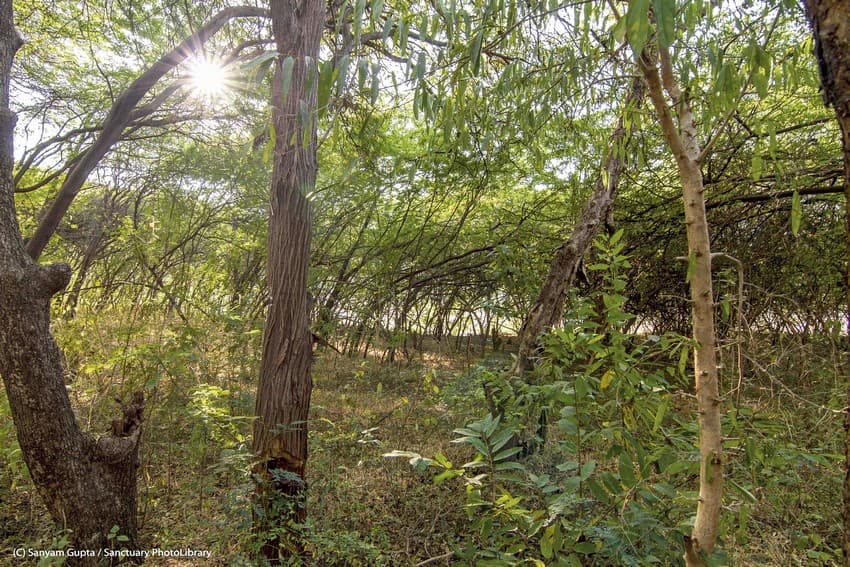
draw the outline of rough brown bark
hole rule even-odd
[[[850,319],[850,0],[808,0],[804,2],[809,20],[812,26],[815,43],[815,53],[819,67],[825,103],[834,108],[841,132],[843,152],[845,205],[846,210],[845,225],[845,245],[847,257],[847,266],[845,274],[845,284],[848,306],[848,315]],[[845,417],[845,472],[843,501],[844,527],[844,566],[850,567],[850,384],[848,384],[848,406]]]
[[[302,520],[307,516],[303,498],[307,457],[307,423],[311,392],[312,334],[310,329],[307,278],[310,257],[312,210],[307,194],[314,189],[318,166],[316,152],[317,92],[316,66],[324,19],[324,2],[320,0],[272,0],[270,4],[273,30],[278,53],[272,96],[275,149],[270,208],[267,281],[270,303],[264,331],[263,351],[257,395],[253,447],[258,463],[258,475],[263,481],[258,489],[258,500],[266,514],[257,518],[256,530],[261,536],[271,527],[280,529],[289,519]],[[272,561],[299,551],[297,539],[268,537],[262,553]],[[292,57],[294,64],[288,93],[283,92],[281,67],[287,57]]]
[[[165,100],[157,99],[155,103],[142,108],[137,107],[139,102],[164,75],[188,58],[225,24],[232,19],[242,17],[258,17],[267,16],[267,10],[244,6],[226,8],[218,13],[200,29],[163,56],[133,82],[116,100],[95,141],[68,173],[54,201],[43,217],[35,232],[27,244],[27,252],[34,259],[38,259],[76,196],[91,173],[119,139],[128,125],[154,111]]]
[[[721,418],[721,405],[716,358],[710,244],[700,160],[701,153],[694,116],[674,77],[669,52],[660,47],[658,61],[645,49],[639,58],[639,64],[648,88],[648,93],[670,149],[675,158],[682,187],[688,248],[693,337],[696,343],[694,350],[695,386],[698,408],[700,463],[700,478],[696,520],[691,537],[685,540],[685,561],[688,566],[705,566],[704,556],[710,556],[713,552],[719,530],[723,481]],[[665,94],[665,90],[670,99],[669,106]]]
[[[11,66],[20,41],[13,25],[11,0],[0,0],[0,369],[15,425],[17,438],[34,484],[52,516],[61,526],[72,531],[71,539],[77,549],[96,549],[110,546],[107,536],[114,525],[129,539],[124,546],[131,548],[136,545],[136,474],[139,434],[144,401],[141,395],[125,408],[124,418],[116,420],[114,434],[96,439],[82,432],[75,419],[65,387],[60,352],[50,333],[49,305],[51,297],[67,285],[71,273],[66,264],[38,266],[25,252],[16,217],[12,171],[15,116],[9,109],[9,78]],[[94,564],[95,560],[83,558],[68,563]]]
[[[580,218],[569,239],[560,245],[554,255],[546,278],[518,333],[519,348],[514,373],[521,376],[532,368],[540,346],[541,336],[560,322],[563,315],[567,296],[577,274],[581,261],[609,214],[615,197],[620,176],[626,164],[625,146],[628,142],[628,131],[625,125],[625,113],[643,98],[643,84],[635,80],[624,104],[624,109],[610,138],[609,149],[603,167],[606,175],[596,178],[594,190],[584,207]]]

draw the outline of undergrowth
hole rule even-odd
[[[597,269],[605,283],[601,303],[573,299],[567,329],[552,333],[532,381],[519,381],[510,375],[511,355],[489,350],[481,360],[470,363],[466,354],[423,353],[411,362],[382,363],[377,357],[348,358],[326,350],[318,353],[310,427],[310,458],[307,471],[309,521],[298,528],[305,545],[304,565],[611,565],[678,564],[694,512],[697,469],[695,404],[690,391],[688,341],[676,336],[627,335],[621,273],[625,259],[603,245]],[[60,321],[55,331],[67,358],[69,392],[83,427],[104,434],[120,400],[143,388],[148,400],[139,474],[139,536],[144,547],[205,549],[212,553],[211,565],[251,565],[251,419],[260,334],[258,323],[223,316],[190,326],[147,311],[81,311],[73,321]],[[836,337],[748,337],[743,344],[745,376],[740,391],[735,363],[724,369],[726,485],[718,565],[839,565],[840,559],[841,427],[844,385],[840,348]],[[61,548],[68,540],[50,521],[31,484],[17,444],[5,394],[0,394],[0,564],[18,547]],[[509,440],[516,434],[533,435],[541,411],[548,416],[540,450],[523,458]],[[504,416],[489,415],[483,384],[501,397]],[[734,345],[723,347],[727,361],[734,356]]]

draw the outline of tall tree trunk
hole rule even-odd
[[[307,423],[311,391],[312,335],[310,330],[307,279],[310,256],[312,209],[307,194],[314,189],[316,177],[317,64],[324,16],[324,3],[320,0],[271,0],[271,15],[278,56],[272,94],[275,151],[269,225],[267,281],[270,299],[265,329],[256,407],[253,448],[257,457],[259,477],[264,481],[258,488],[257,496],[265,513],[257,517],[257,534],[262,534],[272,528],[279,530],[291,519],[302,520],[306,517],[304,494],[307,454]],[[267,538],[262,554],[274,562],[299,550],[299,543],[274,536]],[[288,92],[284,92],[284,69],[291,70]]]
[[[518,333],[519,348],[514,370],[517,375],[523,375],[533,368],[543,334],[558,324],[563,315],[567,296],[573,284],[582,259],[610,213],[617,189],[619,178],[625,166],[626,146],[629,140],[624,116],[644,97],[642,81],[635,80],[627,96],[616,127],[611,134],[608,153],[603,164],[605,174],[596,179],[594,190],[584,207],[580,218],[568,240],[561,244],[555,252],[546,278]]]
[[[845,245],[847,257],[847,263],[845,275],[845,287],[848,305],[848,318],[850,318],[850,0],[805,0],[807,14],[813,29],[815,44],[815,52],[818,62],[825,102],[834,108],[841,132],[843,149],[845,206],[846,210],[845,225]],[[848,408],[845,417],[845,471],[843,505],[844,523],[844,566],[850,567],[850,383],[848,383]]]
[[[9,108],[9,79],[12,62],[20,41],[13,25],[11,0],[0,0],[0,369],[15,425],[18,441],[33,482],[52,516],[61,526],[72,531],[72,542],[77,549],[95,549],[110,546],[108,535],[113,526],[130,539],[124,545],[129,548],[136,546],[136,469],[141,420],[144,400],[140,393],[125,409],[124,418],[115,421],[113,434],[96,439],[81,431],[75,419],[65,385],[60,353],[50,333],[50,299],[69,282],[70,270],[65,264],[42,266],[33,262],[25,252],[15,212],[13,180],[13,135],[16,118]],[[95,564],[95,559],[82,558],[77,564]]]
[[[706,564],[704,557],[712,555],[718,533],[722,500],[723,475],[721,421],[721,403],[716,359],[710,242],[705,208],[703,180],[700,167],[701,151],[697,135],[696,122],[688,101],[683,97],[673,74],[670,56],[665,47],[659,47],[659,62],[645,49],[639,58],[639,64],[648,87],[648,92],[669,147],[675,158],[682,186],[689,257],[688,266],[692,312],[693,337],[696,343],[694,350],[695,387],[698,407],[700,462],[700,478],[696,520],[691,537],[685,540],[685,561],[688,566],[702,566]],[[671,108],[677,109],[675,119],[671,112]],[[665,90],[670,98],[670,106],[664,94]]]

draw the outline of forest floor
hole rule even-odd
[[[384,456],[394,450],[412,451],[429,457],[440,453],[459,466],[473,457],[471,448],[451,443],[453,431],[487,412],[480,386],[470,378],[477,365],[476,355],[429,352],[404,362],[387,363],[374,356],[349,358],[325,350],[316,358],[310,431],[308,523],[302,531],[314,556],[306,565],[452,565],[457,546],[476,542],[464,504],[467,492],[458,478],[435,484],[432,473],[417,471],[404,459]],[[221,368],[203,367],[205,355],[186,357],[156,384],[149,403],[139,480],[140,537],[144,548],[209,550],[211,557],[204,565],[251,565],[246,550],[251,521],[249,492],[251,393],[245,385],[251,369],[225,374]],[[808,367],[777,361],[769,378],[756,372],[737,405],[749,409],[738,414],[758,424],[759,478],[752,478],[746,507],[731,499],[723,514],[729,518],[721,541],[732,565],[838,565],[841,491],[841,414],[832,409],[842,388],[836,366],[831,377],[824,378],[835,357],[813,354],[813,347],[799,344],[793,358],[810,361]],[[63,545],[62,532],[54,530],[29,481],[16,444],[6,401],[0,393],[0,565],[11,564],[12,550],[22,546],[47,549]],[[78,414],[95,431],[104,426],[110,403],[79,383],[74,386]],[[553,465],[561,460],[555,431],[548,447],[527,464],[530,471],[558,473]],[[728,455],[734,469],[745,459],[743,449],[731,448]],[[484,364],[498,364],[509,359],[509,354],[488,352]],[[152,559],[150,565],[199,564],[177,559]]]

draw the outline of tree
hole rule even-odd
[[[682,92],[674,75],[671,57],[666,44],[659,40],[657,58],[648,48],[638,49],[638,62],[647,85],[648,94],[671,152],[675,158],[683,193],[688,250],[688,275],[690,290],[692,329],[694,341],[694,370],[699,420],[700,477],[697,513],[692,536],[685,541],[685,559],[688,566],[701,566],[706,564],[703,557],[713,552],[720,525],[723,479],[721,418],[721,403],[715,348],[714,313],[711,264],[711,252],[705,207],[703,179],[700,166],[703,156],[699,142],[695,118],[688,99]]]
[[[834,109],[841,133],[844,170],[844,185],[846,216],[845,220],[847,265],[845,272],[845,287],[848,305],[850,305],[850,0],[805,0],[805,8],[814,33],[815,49],[826,104]],[[845,419],[845,474],[843,494],[844,522],[844,565],[850,567],[850,406],[847,407]],[[850,385],[848,385],[848,400],[850,400]]]
[[[307,291],[307,275],[310,259],[312,212],[308,194],[315,186],[317,170],[317,81],[315,76],[324,21],[324,1],[272,0],[270,5],[273,31],[277,52],[272,94],[274,149],[274,166],[271,184],[267,281],[269,292],[269,306],[263,340],[263,351],[257,395],[253,447],[258,462],[257,471],[263,483],[259,495],[265,515],[259,518],[258,528],[284,530],[288,519],[305,519],[304,491],[307,456],[307,422],[312,386],[311,370],[313,341],[310,326],[310,303]],[[281,540],[278,534],[270,534],[262,553],[275,563],[281,555],[297,552],[297,543],[280,551]]]
[[[60,352],[50,333],[50,299],[67,285],[71,270],[64,264],[38,265],[26,254],[18,225],[13,196],[13,135],[16,118],[9,108],[9,78],[14,56],[22,42],[13,26],[12,0],[0,1],[0,283],[0,369],[15,424],[18,440],[33,481],[53,518],[72,532],[71,538],[76,547],[92,549],[106,546],[111,529],[127,537],[126,547],[136,547],[136,468],[144,398],[140,392],[123,407],[123,417],[114,420],[112,434],[96,438],[83,432],[76,421],[65,386]]]
[[[578,272],[582,259],[612,210],[620,176],[626,165],[630,136],[625,124],[626,116],[643,98],[643,88],[639,81],[635,81],[625,100],[616,128],[612,131],[608,153],[603,164],[604,173],[596,179],[593,193],[586,203],[579,219],[569,239],[559,246],[552,258],[550,269],[534,303],[525,318],[518,334],[519,350],[514,371],[520,375],[533,368],[533,361],[539,348],[542,335],[561,321],[567,296]]]
[[[180,83],[170,85],[145,105],[139,107],[139,103],[166,74],[183,62],[231,19],[243,17],[262,17],[268,15],[264,9],[243,6],[224,9],[214,16],[202,27],[164,55],[130,84],[115,101],[94,142],[71,168],[53,202],[44,215],[36,231],[27,243],[27,251],[33,259],[38,259],[76,196],[82,188],[88,177],[110,150],[121,138],[127,128],[146,118],[180,87]]]

